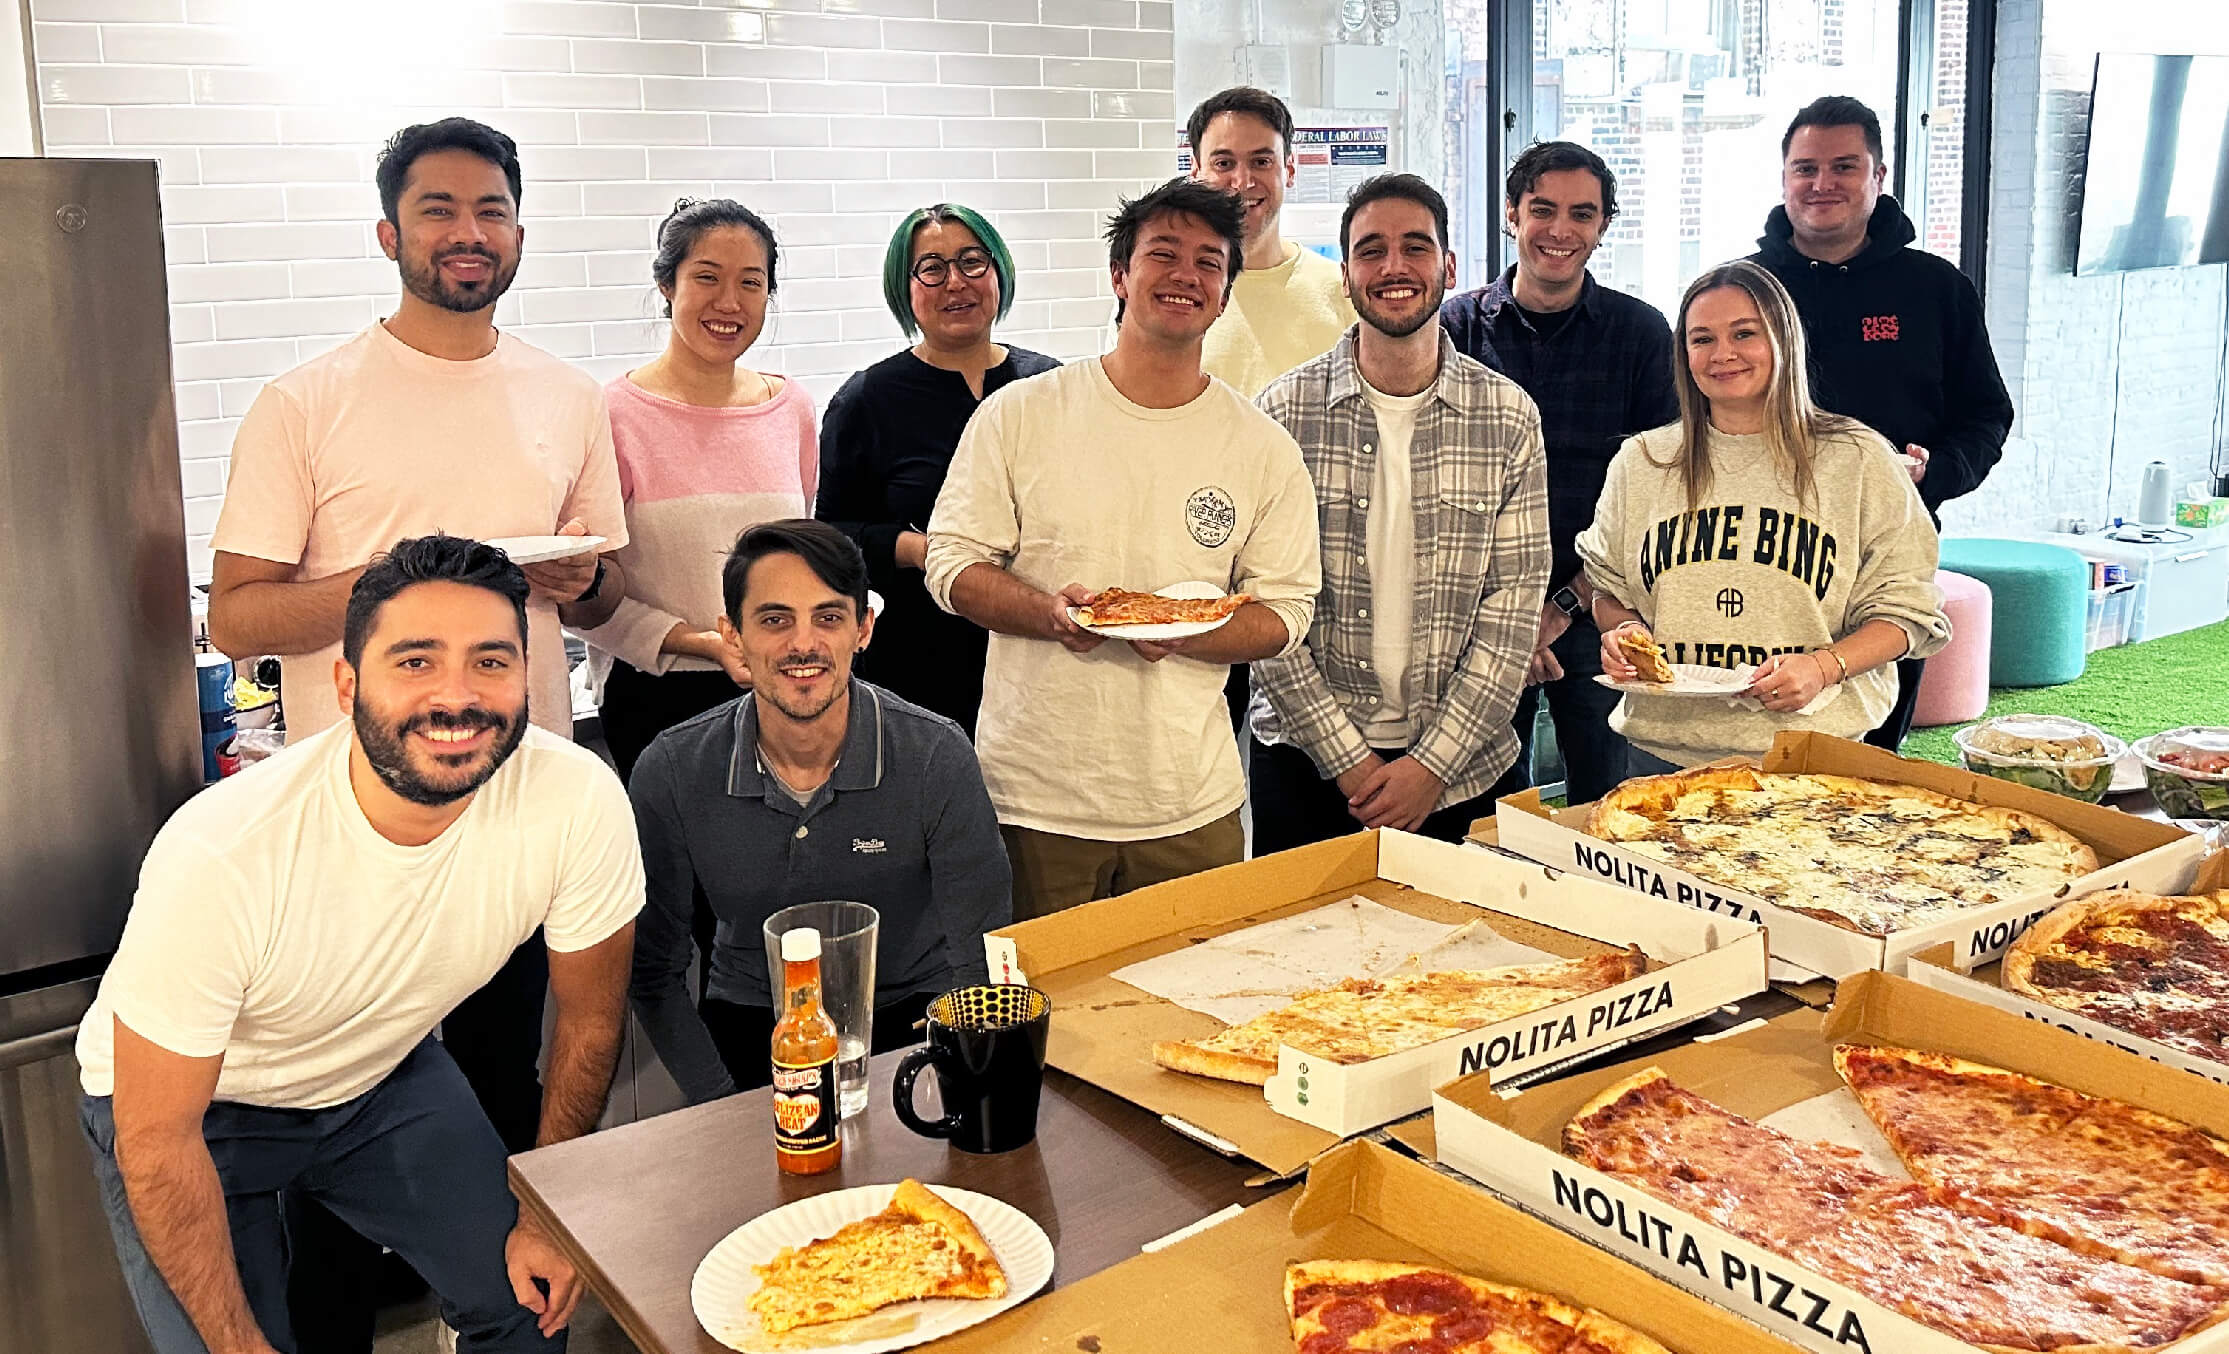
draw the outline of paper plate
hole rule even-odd
[[[1000,1299],[928,1299],[905,1302],[850,1321],[798,1328],[779,1336],[767,1335],[747,1303],[762,1284],[753,1267],[770,1262],[784,1247],[801,1247],[884,1210],[893,1196],[895,1185],[876,1185],[841,1190],[802,1199],[756,1217],[721,1239],[698,1266],[691,1283],[691,1306],[700,1325],[724,1346],[750,1354],[811,1349],[816,1354],[877,1354],[909,1348],[980,1323],[1027,1300],[1052,1277],[1055,1253],[1047,1234],[1026,1214],[993,1196],[942,1185],[929,1185],[933,1192],[968,1215],[988,1242],[1007,1278],[1008,1293]]]
[[[1076,607],[1069,607],[1068,613],[1070,620],[1092,633],[1112,638],[1158,642],[1186,638],[1219,629],[1230,620],[1228,616],[1215,621],[1149,625],[1096,626],[1084,624]],[[1183,599],[1219,598],[1227,595],[1225,589],[1208,582],[1182,582],[1155,590],[1155,595]]]
[[[606,538],[598,536],[535,535],[489,539],[481,543],[503,550],[513,563],[521,566],[565,558],[588,552],[605,543]]]
[[[1668,663],[1676,679],[1670,684],[1613,681],[1607,674],[1597,674],[1594,679],[1597,683],[1621,692],[1685,698],[1725,698],[1738,695],[1748,686],[1754,668],[1746,666],[1730,670],[1699,665]]]

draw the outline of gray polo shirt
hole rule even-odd
[[[639,760],[629,785],[644,853],[648,901],[638,921],[631,996],[660,1058],[693,1102],[729,1093],[733,1087],[686,990],[693,892],[701,887],[718,922],[707,995],[744,1006],[772,1006],[762,931],[766,917],[795,903],[836,899],[866,902],[880,911],[876,1004],[987,979],[981,936],[1011,921],[1011,878],[997,824],[971,745],[955,723],[854,678],[847,741],[830,779],[799,805],[759,759],[757,704],[749,694],[663,732]]]

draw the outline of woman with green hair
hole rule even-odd
[[[979,706],[988,635],[981,628],[936,606],[924,586],[925,527],[963,430],[979,404],[1005,385],[1059,366],[1050,356],[992,341],[992,328],[1011,308],[1017,287],[1010,250],[995,228],[974,210],[954,204],[938,204],[910,212],[898,225],[886,249],[883,293],[894,319],[915,344],[852,375],[827,406],[820,435],[821,471],[816,513],[857,541],[867,559],[871,584],[885,599],[872,645],[858,656],[858,674],[961,725],[972,737]]]

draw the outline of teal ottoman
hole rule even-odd
[[[2082,557],[2066,547],[2037,542],[1981,538],[1947,538],[1941,541],[1940,567],[1985,582],[1992,596],[1993,630],[1990,652],[1990,684],[1994,687],[2040,687],[2073,681],[2085,668],[2089,567]]]

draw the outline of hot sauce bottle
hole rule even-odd
[[[782,1172],[805,1175],[834,1170],[841,1158],[840,1119],[835,1066],[838,1054],[838,1029],[821,1005],[820,936],[813,928],[794,928],[783,933],[780,944],[784,966],[783,1011],[772,1033],[771,1052],[777,1161]]]

